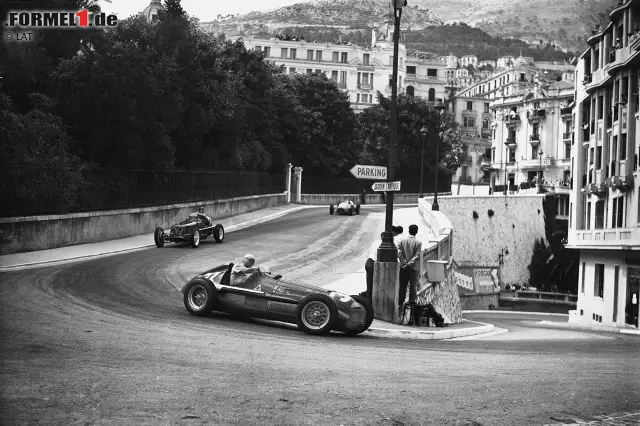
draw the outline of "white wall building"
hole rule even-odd
[[[575,184],[571,193],[568,247],[579,250],[580,256],[577,311],[569,317],[571,322],[639,328],[637,318],[640,281],[640,189],[639,185],[640,129],[639,125],[640,35],[636,29],[640,26],[640,0],[632,0],[615,8],[609,15],[610,24],[587,40],[588,48],[577,61],[576,79],[577,83],[576,104],[573,113],[575,117],[575,143],[572,149],[572,165]]]

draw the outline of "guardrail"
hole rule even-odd
[[[500,292],[500,298],[528,300],[534,300],[551,301],[573,303],[577,303],[578,299],[578,295],[556,293],[548,292],[526,291],[503,291]]]

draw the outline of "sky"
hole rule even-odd
[[[231,14],[244,14],[253,11],[265,11],[288,5],[305,2],[307,0],[182,0],[181,4],[188,14],[194,16],[204,22],[214,20],[218,14],[224,15]],[[103,11],[109,13],[115,13],[119,19],[123,19],[140,12],[150,3],[150,0],[111,0],[111,2],[101,1],[99,3]]]

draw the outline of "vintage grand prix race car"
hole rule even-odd
[[[273,276],[269,273],[258,270],[248,276],[246,280],[237,286],[229,285],[233,263],[216,267],[198,275],[186,283],[181,290],[187,311],[196,316],[207,316],[213,311],[217,311],[244,316],[297,324],[298,328],[308,334],[319,335],[335,330],[351,335],[357,335],[367,330],[373,321],[373,307],[366,298],[354,295],[350,296],[322,288],[296,282],[282,280],[280,275]]]
[[[330,205],[330,215],[336,214],[339,215],[351,215],[360,213],[360,204],[356,204],[350,200],[345,200],[337,205],[335,209],[333,204]]]
[[[201,240],[208,238],[209,236],[213,236],[216,243],[222,243],[224,239],[224,227],[220,224],[213,225],[211,218],[205,215],[202,211],[191,213],[186,220],[172,226],[168,234],[160,227],[156,228],[154,234],[154,240],[157,247],[162,248],[166,242],[179,243],[190,242],[194,248],[199,246]]]

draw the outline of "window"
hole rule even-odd
[[[619,265],[615,265],[614,270],[614,284],[613,307],[613,317],[612,319],[614,323],[617,322],[618,310],[618,304],[619,282]]]
[[[333,52],[332,58],[333,62],[339,62],[339,52]]]
[[[341,55],[341,61],[339,62],[343,63],[347,63],[347,60],[348,56],[347,52],[342,52]]]
[[[592,203],[591,202],[587,202],[586,219],[586,229],[591,229],[591,207]]]
[[[495,148],[492,148],[491,151],[491,161],[494,162],[495,162]]]
[[[289,68],[289,73],[292,74],[296,73],[296,68],[292,67]]]
[[[357,94],[356,97],[356,103],[359,103],[360,101],[360,94]]]
[[[370,54],[363,54],[363,65],[370,65]]]
[[[416,73],[416,67],[414,66],[407,66],[406,68],[406,72],[407,74],[411,74],[415,75]]]
[[[624,227],[624,207],[625,203],[624,196],[621,196],[613,199],[612,220],[612,228],[620,228]]]
[[[331,80],[335,82],[337,82],[338,78],[338,71],[332,71],[331,74]]]
[[[466,110],[471,111],[473,110],[473,103],[469,101],[467,101],[466,104]]]
[[[582,262],[582,272],[581,277],[582,275],[581,286],[581,293],[584,294],[585,292],[585,279],[586,275],[585,272],[586,266],[585,262]]]
[[[314,51],[312,50],[307,50],[307,60],[313,60]]]
[[[526,73],[520,73],[520,81],[524,82],[525,80],[526,82],[525,74]]]
[[[389,87],[392,87],[393,83],[393,75],[390,74],[389,77]]]
[[[536,145],[531,147],[531,158],[535,160],[536,159],[538,159],[538,146]]]
[[[263,49],[261,48],[263,47],[256,45],[253,50],[259,52]]]
[[[322,72],[322,70],[318,69],[316,69],[315,72],[319,74],[323,73]]]
[[[306,74],[310,75],[313,74],[313,69],[306,69]]]
[[[604,264],[595,263],[595,267],[594,288],[594,297],[603,298],[604,282]]]
[[[509,149],[509,162],[511,163],[515,163],[516,159],[516,150],[514,149]]]
[[[297,49],[292,48],[291,50],[290,48],[290,59],[297,59]]]
[[[428,92],[428,101],[435,101],[435,90],[434,88],[430,88]]]
[[[340,74],[340,83],[346,84],[347,72],[345,71],[341,71]]]
[[[489,129],[489,121],[485,119],[484,121],[483,119],[482,125],[482,129],[485,130]]]
[[[595,206],[595,229],[603,229],[604,227],[604,219],[605,201],[603,200],[601,201],[596,201]]]
[[[596,170],[600,170],[602,165],[602,154],[603,154],[602,150],[602,146],[598,146],[596,150],[596,159],[595,157],[596,164],[595,166]]]
[[[475,118],[465,117],[462,119],[464,120],[463,125],[463,127],[475,127]]]
[[[271,53],[270,54],[271,48],[272,47],[265,47],[264,50],[265,57],[270,57]]]
[[[490,104],[488,103],[484,103],[484,113],[490,113]]]
[[[406,89],[406,93],[407,95],[412,97],[415,96],[415,91],[413,86],[407,86]]]
[[[626,160],[627,154],[627,134],[623,133],[621,138],[620,155],[620,159],[622,160]]]
[[[438,75],[438,70],[436,69],[427,69],[427,76],[432,77],[437,77]]]
[[[282,58],[286,59],[288,55],[288,49],[286,48],[281,48],[281,58]]]
[[[320,50],[316,50],[316,60],[318,61],[322,61],[323,56],[323,52]]]
[[[569,144],[565,144],[565,149],[564,158],[566,159],[570,159],[571,157],[571,145]]]
[[[604,115],[604,100],[603,96],[599,96],[598,99],[598,117],[599,119],[603,119]]]

